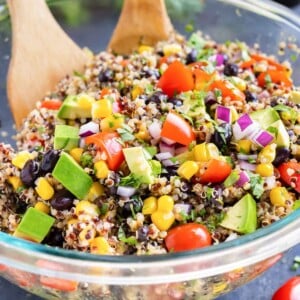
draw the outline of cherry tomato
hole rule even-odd
[[[287,87],[291,87],[293,83],[292,82],[287,73],[288,72],[277,70],[272,70],[270,69],[266,72],[261,72],[257,78],[259,86],[264,87],[266,84],[266,80],[268,76],[272,82]]]
[[[299,300],[300,298],[300,277],[292,277],[278,289],[275,293],[272,298],[272,300]]]
[[[45,108],[51,110],[57,110],[61,107],[62,103],[62,101],[58,99],[48,99],[50,100],[46,100],[42,101],[41,106],[43,108]]]
[[[101,90],[100,98],[101,100],[104,96],[112,93],[112,90],[109,88],[106,87]]]
[[[194,88],[194,81],[192,71],[188,68],[182,63],[178,61],[174,61],[174,62],[170,64],[159,80],[158,84],[157,86],[162,89],[163,92],[170,97],[171,97],[178,93],[191,90]]]
[[[300,163],[296,162],[285,162],[287,163],[282,163],[278,168],[280,174],[280,178],[287,184],[294,188],[299,194],[300,192]]]
[[[169,112],[163,125],[161,133],[161,137],[167,138],[172,140],[183,145],[188,145],[196,139],[195,135],[192,128],[187,121],[186,121],[179,115],[175,113]]]
[[[121,137],[116,133],[111,133],[102,132],[89,136],[85,139],[86,144],[93,144],[106,154],[107,158],[107,162],[109,169],[114,171],[117,170],[124,160],[124,155],[122,150],[122,146],[119,142],[118,139]]]
[[[197,68],[193,70],[193,72],[195,79],[195,89],[198,90],[207,90],[209,87],[210,82],[212,81],[215,76],[215,72],[210,74],[203,70],[199,68]]]
[[[209,231],[204,225],[195,223],[189,223],[187,224],[180,225],[169,230],[167,235],[165,239],[165,243],[168,251],[172,251],[176,252],[185,251],[196,249],[209,246],[212,244],[212,239]]]
[[[215,159],[211,159],[206,163],[202,163],[199,171],[196,175],[199,179],[197,181],[204,184],[209,183],[218,183],[222,182],[228,177],[232,170],[230,164],[224,161],[219,160]]]
[[[230,101],[240,101],[245,102],[245,100],[246,98],[244,93],[242,92],[231,83],[229,81],[225,80],[216,80],[212,82],[210,86],[210,90],[214,90],[216,89],[221,91],[222,95],[223,98],[228,97],[232,100]]]

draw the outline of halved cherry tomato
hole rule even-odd
[[[272,70],[271,69],[266,72],[261,72],[257,78],[259,86],[264,87],[266,84],[266,77],[269,77],[272,82],[287,87],[291,87],[293,83],[292,82],[288,75],[286,71]]]
[[[100,98],[101,99],[106,95],[111,94],[111,92],[112,92],[110,88],[105,87],[105,89],[104,87],[101,91]]]
[[[57,110],[61,107],[62,103],[62,101],[58,99],[49,99],[42,101],[41,106],[43,108],[45,108],[51,110]]]
[[[253,66],[257,61],[253,60],[255,59],[250,59],[250,60],[242,62],[240,65],[241,68],[244,69],[252,68]]]
[[[299,300],[300,298],[300,277],[298,276],[291,278],[280,287],[275,293],[272,298],[272,300]]]
[[[161,133],[161,137],[167,138],[172,140],[183,145],[188,145],[196,139],[195,135],[192,128],[187,121],[186,121],[179,115],[175,113],[171,112],[169,112],[163,125]]]
[[[216,73],[215,72],[210,74],[203,70],[199,68],[197,68],[193,70],[193,74],[195,79],[195,89],[198,90],[206,90],[208,89],[211,82],[215,76]]]
[[[245,100],[246,98],[244,93],[242,92],[231,83],[229,81],[225,80],[216,80],[212,82],[210,86],[210,90],[214,90],[216,89],[221,91],[222,92],[222,96],[223,98],[228,97],[232,100],[230,101],[240,101],[245,102]]]
[[[122,146],[118,140],[121,137],[116,133],[111,133],[102,132],[89,136],[85,139],[86,144],[93,144],[99,149],[105,153],[107,157],[107,163],[110,170],[116,171],[122,163],[124,160],[124,155],[122,150]]]
[[[167,235],[165,239],[165,243],[168,251],[172,251],[176,252],[185,251],[196,249],[209,246],[212,244],[212,239],[209,231],[204,225],[195,223],[189,223],[187,224],[180,225],[169,230]]]
[[[231,172],[231,168],[230,164],[224,161],[219,160],[215,159],[212,159],[207,162],[201,164],[199,171],[195,176],[199,178],[195,180],[205,184],[208,183],[218,183],[222,182],[228,177]]]
[[[280,178],[287,184],[291,186],[293,188],[299,193],[300,193],[300,163],[296,162],[285,162],[287,163],[282,163],[278,168],[280,174]]]
[[[180,93],[186,91],[192,90],[194,87],[194,81],[192,71],[188,68],[182,63],[178,61],[174,61],[174,62],[170,64],[159,80],[157,86],[162,89],[162,91],[170,97],[174,96],[176,93]]]

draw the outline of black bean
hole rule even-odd
[[[217,103],[217,101],[216,97],[214,93],[210,91],[211,92],[208,92],[204,100],[206,105],[209,106],[210,106]]]
[[[140,243],[141,242],[147,241],[147,237],[148,237],[149,230],[148,226],[144,226],[146,225],[143,226],[138,229],[137,235],[138,236],[137,239]]]
[[[158,70],[156,69],[152,69],[148,68],[148,69],[142,71],[141,73],[141,77],[150,78],[148,77],[153,77],[158,79],[160,76],[160,74]]]
[[[192,49],[187,55],[186,60],[186,64],[188,64],[193,63],[197,61],[197,54],[198,54],[196,49]]]
[[[99,74],[98,78],[100,82],[109,82],[113,81],[114,74],[112,70],[110,69],[104,69],[106,70],[102,70]]]
[[[24,201],[18,199],[15,203],[15,212],[18,214],[24,214],[26,212],[27,208],[27,203]]]
[[[276,149],[276,154],[275,158],[273,162],[274,166],[278,166],[282,163],[289,160],[290,154],[290,150],[288,148],[280,147]]]
[[[29,187],[34,186],[35,179],[36,180],[39,176],[40,166],[37,160],[28,160],[21,171],[20,176],[22,182],[23,182],[25,186]]]
[[[246,101],[249,102],[257,102],[258,100],[257,96],[255,96],[257,95],[253,93],[248,90],[246,90],[245,93]]]
[[[170,102],[174,104],[174,106],[177,106],[178,107],[183,105],[183,101],[181,99],[174,97],[171,98],[167,101]]]
[[[171,166],[165,167],[166,172],[167,170],[166,176],[164,173],[164,176],[168,179],[170,179],[170,177],[175,176],[177,175],[178,165],[175,165]]]
[[[218,127],[212,135],[211,138],[211,142],[213,142],[222,152],[222,149],[226,148],[230,141],[232,136],[232,129],[230,124],[225,123],[218,126]]]
[[[75,198],[71,193],[66,190],[63,189],[55,193],[51,201],[51,206],[55,209],[60,211],[63,210],[67,210],[73,207],[73,201]]]
[[[63,235],[63,231],[61,229],[53,227],[45,238],[42,243],[45,244],[56,247],[62,247],[63,245],[64,239]]]
[[[235,64],[231,64],[229,63],[225,65],[224,70],[224,75],[229,76],[236,76],[238,75],[239,67]]]
[[[150,103],[155,103],[159,105],[163,102],[165,102],[167,99],[167,95],[163,94],[165,93],[160,92],[156,92],[151,95],[145,100],[145,104],[148,105]]]
[[[141,211],[143,206],[143,203],[140,197],[131,197],[133,198],[128,201],[126,201],[122,207],[120,205],[117,210],[120,216],[124,218],[131,217],[133,216],[133,213],[137,213]]]
[[[52,171],[54,168],[59,158],[59,151],[51,149],[44,154],[41,161],[40,168],[41,175],[44,175]]]

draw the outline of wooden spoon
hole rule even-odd
[[[44,0],[7,0],[12,22],[12,55],[9,67],[7,82],[7,90],[8,98],[13,116],[18,128],[22,121],[35,106],[37,101],[41,100],[47,92],[53,90],[56,85],[65,75],[70,74],[75,70],[82,71],[86,61],[86,57],[83,51],[68,37],[55,20],[47,6]]]
[[[137,49],[140,44],[153,45],[159,41],[168,39],[174,30],[167,13],[164,0],[124,0],[123,8],[117,25],[113,33],[113,35],[109,43],[108,48],[117,53],[128,54]]]

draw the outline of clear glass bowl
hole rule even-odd
[[[300,209],[286,218],[254,233],[226,243],[195,251],[152,256],[99,256],[47,247],[15,238],[0,232],[0,271],[2,276],[29,291],[47,299],[161,299],[213,299],[251,280],[269,268],[281,258],[282,253],[298,243],[300,239]],[[202,2],[190,0],[181,2],[181,6],[172,5],[173,22],[177,30],[184,33],[184,25],[193,21],[195,29],[200,29],[218,41],[235,40],[244,41],[251,45],[258,42],[264,52],[275,55],[279,48],[279,43],[284,41],[288,43],[296,41],[300,38],[300,24],[298,17],[285,8],[268,1],[242,0],[211,0]],[[113,9],[115,1],[55,1],[61,2],[55,10],[60,21],[69,34],[82,46],[87,46],[95,51],[104,49],[118,17],[118,10]],[[10,48],[6,38],[7,33],[1,32],[0,48],[1,62],[0,76],[2,85],[0,87],[2,131],[12,132],[12,119],[6,108],[5,90],[4,85]],[[300,61],[292,59],[294,72],[293,77],[296,84],[300,84]],[[52,289],[50,278],[61,285],[60,290]],[[74,18],[74,4],[84,3],[84,7],[77,7],[77,17]],[[281,59],[296,55],[288,52]],[[63,21],[62,16],[68,17],[69,25]],[[9,138],[2,134],[2,141],[9,141]],[[45,282],[45,276],[49,277]]]

